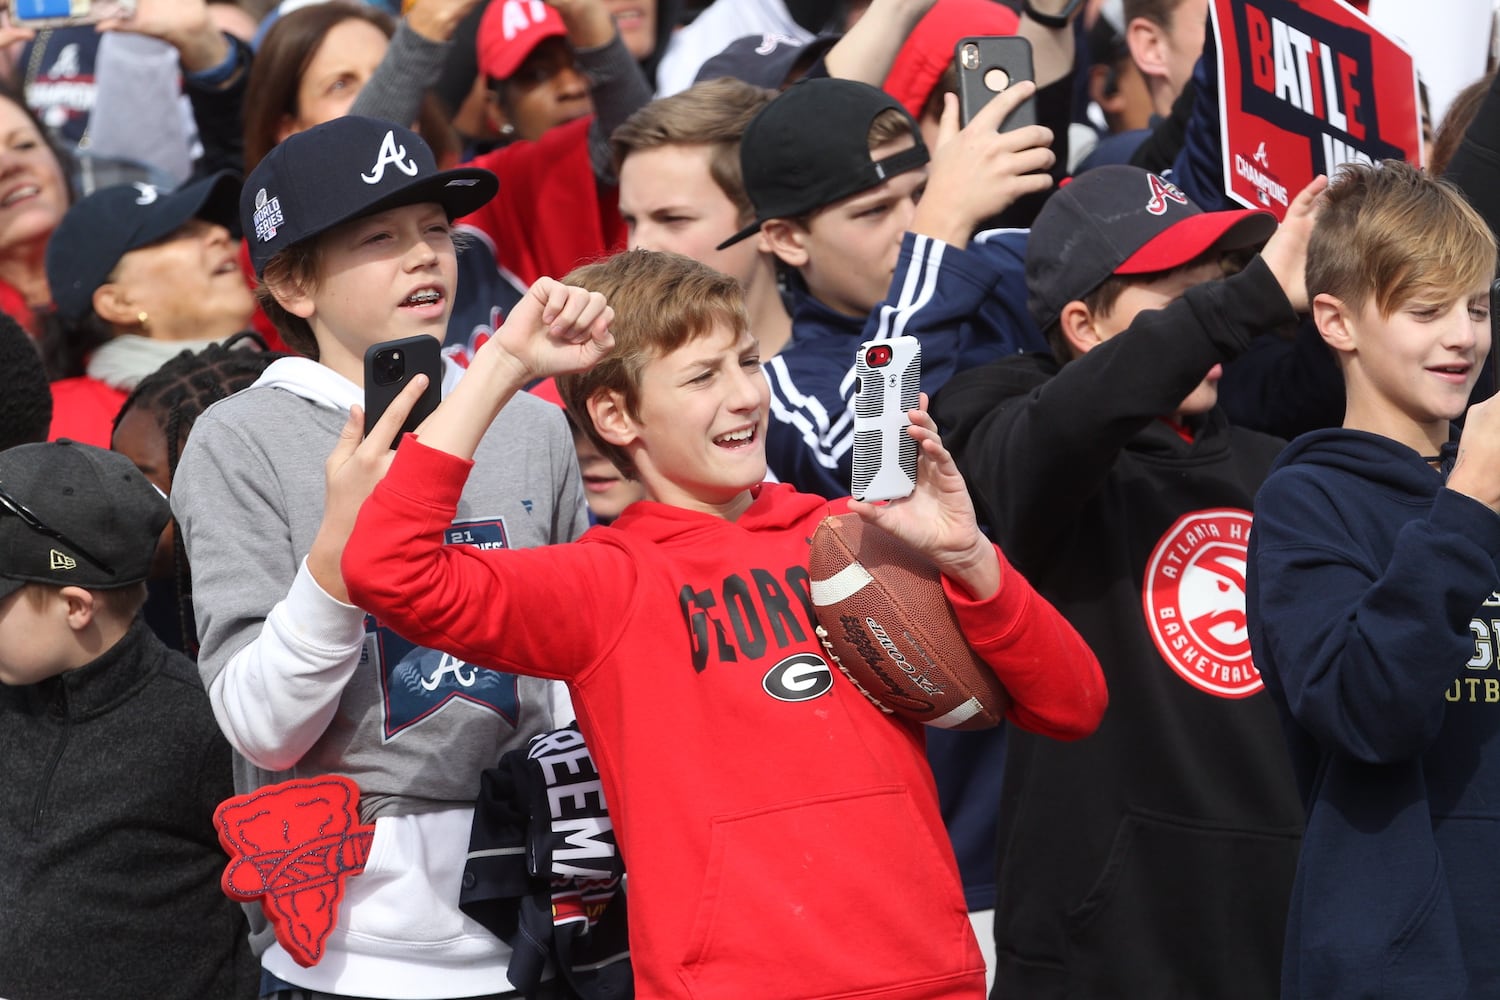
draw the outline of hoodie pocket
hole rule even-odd
[[[1133,810],[1122,817],[1104,867],[1091,890],[1067,916],[1069,937],[1066,969],[1069,997],[1261,998],[1278,996],[1285,921],[1300,843],[1299,831],[1251,830]]]
[[[882,787],[841,795],[802,800],[754,812],[719,818],[713,824],[709,860],[679,975],[693,997],[813,998],[904,993],[901,987],[962,977],[982,967],[951,857],[936,842],[903,787]]]

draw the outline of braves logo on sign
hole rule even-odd
[[[1248,537],[1252,520],[1249,512],[1231,507],[1197,511],[1180,518],[1162,537],[1150,556],[1144,580],[1143,607],[1150,633],[1162,657],[1183,680],[1206,693],[1228,698],[1243,698],[1260,691],[1264,684],[1252,661],[1245,615],[1245,577]]]
[[[366,655],[373,658],[383,694],[385,739],[389,740],[457,700],[489,709],[514,726],[519,716],[519,696],[516,676],[473,666],[448,654],[416,645],[367,617]],[[481,548],[507,548],[508,542],[503,520],[455,522],[445,533],[446,544],[466,544]]]

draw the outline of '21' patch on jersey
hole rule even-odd
[[[366,656],[372,660],[381,684],[384,707],[384,739],[390,740],[417,723],[437,713],[452,701],[460,700],[489,709],[514,726],[519,716],[518,680],[514,675],[476,667],[443,652],[417,646],[367,615]],[[446,544],[465,544],[484,549],[508,548],[507,533],[502,519],[456,522],[443,533]]]

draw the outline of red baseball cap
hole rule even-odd
[[[953,63],[956,44],[960,39],[970,36],[995,35],[1015,35],[1020,21],[1015,12],[995,0],[937,0],[900,48],[882,88],[900,102],[913,117],[918,117],[942,74]]]
[[[541,0],[491,0],[481,20],[477,35],[477,60],[480,71],[492,80],[504,80],[513,75],[522,63],[541,42],[554,37],[567,37],[567,31],[556,9]]]

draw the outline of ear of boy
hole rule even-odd
[[[1312,300],[1312,315],[1320,335],[1326,344],[1342,356],[1352,354],[1356,348],[1356,340],[1352,326],[1353,314],[1346,303],[1332,295],[1323,292]]]
[[[772,219],[764,222],[759,235],[767,248],[787,266],[800,269],[808,263],[809,255],[807,244],[809,233],[806,227],[790,219]]]
[[[1093,314],[1087,305],[1079,300],[1073,300],[1064,306],[1059,316],[1059,321],[1064,338],[1071,349],[1071,357],[1067,359],[1058,359],[1060,363],[1081,356],[1104,341],[1097,327]]]
[[[637,423],[629,413],[622,395],[617,390],[605,390],[590,397],[587,404],[590,418],[601,436],[606,442],[621,448],[627,448],[637,437]]]

